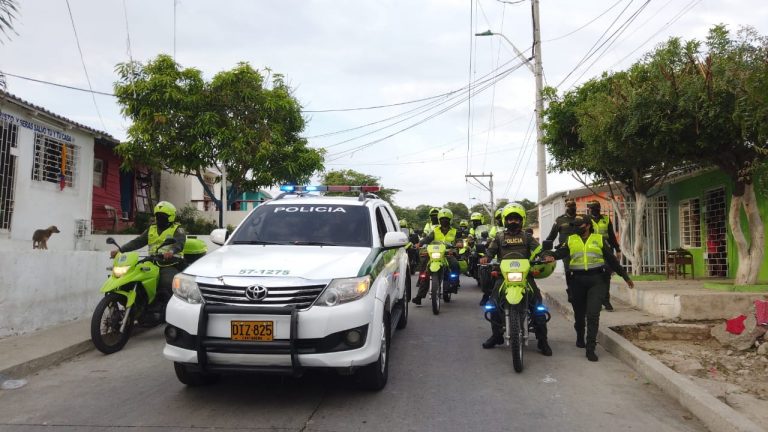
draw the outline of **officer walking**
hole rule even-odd
[[[573,224],[576,217],[576,203],[574,199],[570,198],[565,198],[565,204],[566,210],[564,214],[556,218],[549,234],[543,242],[543,246],[544,250],[551,250],[553,247],[553,241],[557,235],[559,245],[564,245],[569,235],[576,233],[576,229]],[[564,269],[566,277],[566,292],[568,296],[568,301],[572,302],[571,280],[568,269],[567,259],[564,263]]]
[[[481,259],[481,263],[487,263],[489,259],[498,256],[500,260],[505,258],[520,259],[529,259],[540,249],[538,241],[522,229],[525,222],[526,212],[523,206],[517,203],[510,203],[502,209],[501,217],[505,225],[505,230],[501,231],[492,239],[486,256]],[[545,314],[539,313],[536,307],[542,303],[541,294],[531,274],[528,274],[528,282],[534,293],[535,301],[531,313],[534,323],[536,337],[538,341],[537,347],[543,355],[549,356],[553,355],[547,339],[547,319]],[[504,342],[503,335],[504,331],[501,324],[504,320],[504,316],[501,302],[506,300],[499,293],[502,283],[502,279],[497,279],[495,283],[491,298],[495,301],[497,306],[491,313],[491,324],[492,334],[482,345],[484,349],[489,349]]]
[[[595,352],[600,313],[608,286],[605,274],[613,270],[625,280],[629,288],[634,288],[634,283],[613,254],[606,240],[599,234],[593,233],[592,218],[587,215],[576,217],[574,227],[578,230],[578,234],[572,234],[567,239],[552,255],[545,258],[546,262],[552,262],[556,259],[564,259],[569,265],[571,293],[575,319],[574,328],[576,332],[576,347],[586,347],[586,356],[589,361],[598,361],[598,357]],[[584,338],[585,319],[586,317],[586,342]]]
[[[435,229],[423,238],[418,246],[430,244],[435,241],[453,245],[457,238],[457,230],[451,227],[451,222],[453,215],[451,210],[444,208],[439,210],[437,217],[440,224]],[[415,305],[421,305],[421,299],[426,297],[429,286],[429,279],[419,279],[419,289],[416,295],[412,300]],[[451,273],[459,274],[459,264],[454,256],[448,254],[447,258]],[[425,271],[429,259],[428,255],[423,255],[420,262],[419,269],[420,274]]]
[[[586,204],[592,218],[593,227],[595,233],[602,235],[612,249],[616,256],[617,260],[621,261],[621,252],[619,244],[616,238],[614,228],[608,215],[601,214],[601,206],[600,202],[596,200],[592,200]],[[610,284],[603,305],[608,312],[615,310],[610,302]],[[609,284],[610,283],[611,272],[605,274]]]

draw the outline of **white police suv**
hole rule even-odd
[[[322,186],[290,187],[285,193],[253,210],[227,239],[226,230],[214,230],[211,240],[222,247],[198,260],[173,280],[173,297],[167,306],[164,357],[173,361],[178,379],[189,386],[211,383],[220,373],[284,373],[298,376],[307,368],[329,368],[344,374],[355,373],[362,387],[375,390],[383,388],[387,382],[391,329],[406,327],[411,286],[405,245],[408,239],[399,229],[395,213],[386,202],[371,194],[378,187]],[[313,191],[360,191],[359,197],[334,197],[315,195]]]

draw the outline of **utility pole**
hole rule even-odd
[[[490,209],[484,206],[488,212],[490,219],[488,220],[493,220],[494,217],[493,210],[495,207],[494,195],[493,190],[493,174],[491,173],[487,175],[485,174],[477,175],[469,174],[465,175],[465,179],[470,178],[474,180],[483,188],[490,192],[491,205]],[[486,177],[490,178],[488,186],[478,179]]]
[[[532,0],[533,27],[533,40],[534,68],[536,95],[536,108],[537,152],[538,201],[541,202],[547,197],[546,166],[546,152],[543,141],[542,132],[543,101],[542,94],[543,83],[542,82],[542,62],[539,11],[539,0]]]
[[[221,173],[221,202],[219,218],[219,228],[226,228],[225,221],[225,217],[228,204],[227,201],[227,189],[226,170],[226,166],[222,160]]]

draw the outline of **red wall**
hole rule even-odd
[[[120,197],[119,170],[121,159],[114,153],[112,149],[102,145],[95,144],[94,155],[95,159],[100,159],[104,161],[104,178],[103,187],[93,187],[93,201],[92,216],[93,230],[111,230],[115,228],[115,221],[114,216],[108,214],[104,206],[108,205],[114,208],[117,214],[118,224],[120,223],[121,210]]]

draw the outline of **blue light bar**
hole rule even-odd
[[[280,185],[280,190],[284,192],[292,192],[295,190],[295,186],[291,185],[282,185],[281,187]]]
[[[318,185],[309,185],[304,187],[305,191],[312,192],[323,192],[328,190],[328,186]]]

